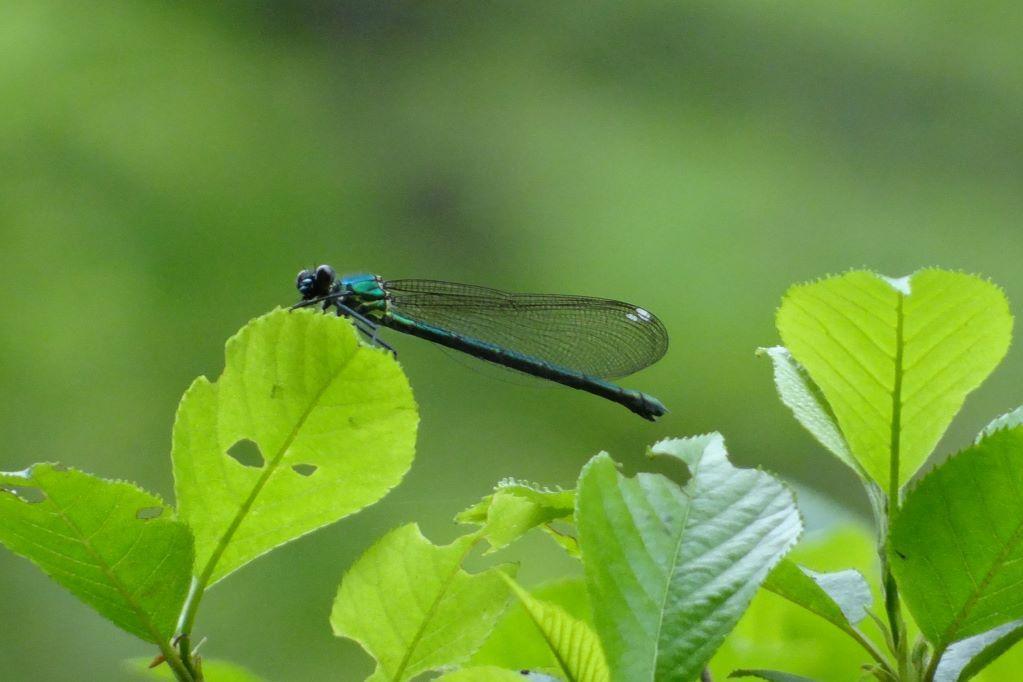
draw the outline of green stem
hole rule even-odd
[[[934,677],[941,659],[945,651],[943,647],[933,652],[925,672],[921,678],[922,682],[933,682]]]
[[[174,673],[176,679],[180,682],[195,682],[195,678],[173,647],[169,642],[161,641],[158,645],[162,654],[168,665]]]
[[[878,647],[867,637],[857,629],[853,628],[852,633],[853,639],[861,645],[882,668],[894,676],[894,672],[889,661]]]

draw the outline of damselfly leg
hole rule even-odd
[[[390,352],[397,359],[397,351],[390,345],[378,338],[378,333],[379,325],[365,316],[356,311],[342,302],[342,299],[337,299],[332,302],[337,307],[337,316],[344,316],[352,320],[358,330],[368,337],[370,344],[384,349]]]
[[[397,359],[397,352],[391,345],[378,338],[379,325],[365,316],[348,306],[343,302],[347,297],[347,292],[340,292],[301,301],[291,306],[292,310],[322,303],[323,312],[327,312],[331,307],[335,307],[337,316],[343,316],[352,320],[358,330],[367,338],[371,345],[385,349]]]

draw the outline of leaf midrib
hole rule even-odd
[[[900,463],[902,394],[904,349],[904,296],[901,292],[897,292],[896,323],[896,337],[894,367],[894,382],[892,392],[892,400],[889,479],[889,507],[895,509],[899,507],[899,488]]]
[[[660,647],[661,633],[663,628],[666,603],[670,590],[671,578],[678,564],[681,547],[685,537],[689,516],[693,506],[694,499],[689,497],[689,503],[685,506],[685,511],[680,521],[679,536],[674,548],[664,584],[664,589],[660,600],[657,624],[653,646],[653,658],[650,670],[652,676],[657,671],[657,663],[660,653]],[[706,448],[695,465],[692,465],[691,479],[694,493],[697,487],[698,476],[706,453]],[[682,488],[682,495],[686,494]]]
[[[358,350],[357,348],[311,398],[307,407],[300,416],[291,431],[266,466],[246,500],[242,504],[227,529],[218,541],[218,544],[199,577],[198,583],[204,587],[209,583],[217,564],[230,544],[232,539],[257,498],[279,465],[284,455],[291,446],[313,411],[319,404],[324,394],[334,383],[351,362]]]
[[[412,655],[421,641],[428,625],[439,608],[442,599],[446,595],[459,571],[465,558],[475,545],[475,541],[466,543],[466,548],[454,563],[452,571],[447,576],[442,583],[442,587],[428,609],[416,631],[411,639],[408,647],[392,679],[400,682],[401,677],[411,660]]]

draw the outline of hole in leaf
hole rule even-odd
[[[644,471],[651,473],[661,474],[674,482],[681,487],[684,487],[692,477],[689,467],[683,462],[675,457],[662,456],[658,456],[644,461]]]
[[[157,506],[152,507],[147,507],[139,508],[136,512],[136,518],[142,520],[148,520],[156,518],[162,515],[164,508]]]
[[[23,501],[30,504],[35,504],[40,503],[46,500],[46,495],[42,490],[36,487],[26,486],[2,485],[0,489],[13,495]]]
[[[308,477],[312,475],[318,468],[316,465],[308,464],[297,464],[292,466],[293,471],[294,471],[300,475]]]
[[[243,439],[238,441],[228,449],[226,454],[234,459],[240,464],[247,467],[260,468],[264,466],[264,459],[257,444],[251,440],[247,439]]]

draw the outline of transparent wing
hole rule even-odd
[[[544,294],[518,294],[477,286],[433,280],[404,279],[384,282],[394,308],[406,317],[598,377],[611,378],[626,376],[654,363],[664,355],[669,345],[666,330],[655,316],[642,308],[624,302],[590,297]]]

